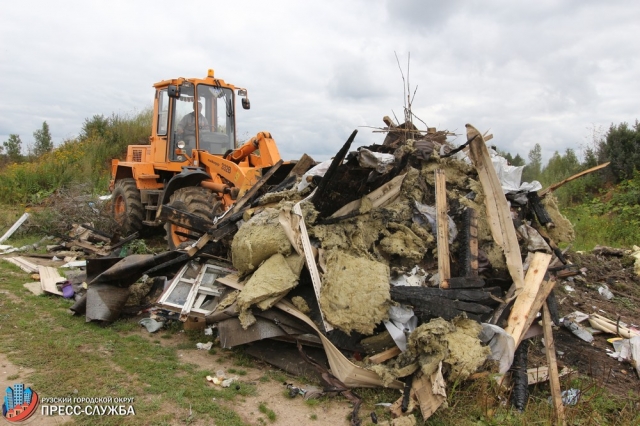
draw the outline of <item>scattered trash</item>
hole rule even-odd
[[[64,298],[69,299],[74,297],[75,293],[72,283],[68,281],[65,281],[62,285],[62,294]]]
[[[513,404],[522,411],[527,406],[528,384],[559,376],[554,354],[548,368],[527,369],[527,339],[541,330],[536,315],[551,306],[556,278],[576,279],[586,272],[566,264],[556,243],[569,242],[574,230],[548,195],[555,187],[541,191],[539,182],[520,183],[521,168],[513,168],[484,143],[490,138],[468,124],[465,144],[454,149],[447,142],[448,131],[413,132],[411,123],[396,125],[387,116],[385,143],[350,151],[355,132],[333,158],[316,166],[313,161],[288,179],[287,185],[254,187],[238,198],[228,211],[212,220],[198,222],[190,212],[171,207],[168,221],[184,231],[185,241],[178,249],[158,254],[136,254],[118,258],[123,246],[138,234],[122,239],[97,231],[92,224],[75,225],[68,239],[50,247],[53,261],[66,260],[61,267],[85,269],[86,276],[71,285],[56,269],[16,257],[19,266],[39,272],[43,292],[77,299],[71,310],[91,320],[114,321],[125,311],[146,312],[155,304],[169,319],[162,321],[160,314],[139,321],[151,334],[161,329],[167,320],[182,321],[183,330],[201,330],[210,337],[215,327],[223,348],[274,338],[299,342],[297,360],[318,373],[325,388],[346,396],[354,405],[353,419],[362,401],[349,390],[355,387],[387,387],[406,391],[396,403],[381,403],[408,423],[416,420],[410,413],[419,408],[425,421],[446,401],[448,384],[471,377],[491,359],[502,374],[513,369]],[[639,340],[633,328],[621,322],[577,312],[564,318],[561,324],[584,341],[593,342],[594,336],[580,323],[588,319],[592,328],[626,337],[626,343],[614,343],[616,357],[638,363]],[[290,397],[316,398],[324,393],[323,388],[287,386]],[[205,380],[226,388],[239,380],[220,370]],[[561,393],[566,405],[576,404],[580,392],[573,389]],[[614,296],[605,284],[597,290],[608,301]],[[301,345],[318,350],[324,359],[317,361]],[[196,343],[197,350],[210,350],[214,343]],[[553,348],[553,333],[545,331],[545,340]],[[575,292],[574,286],[563,284],[567,293]],[[551,319],[541,323],[551,331]],[[602,247],[602,255],[616,252]],[[297,367],[289,361],[284,369]]]
[[[232,383],[236,381],[238,379],[235,377],[227,379],[226,379],[221,382],[221,386],[225,388],[230,387]]]
[[[606,285],[601,285],[598,289],[599,294],[605,299],[607,300],[611,300],[614,296],[613,294]]]
[[[581,339],[589,343],[592,343],[594,339],[593,335],[584,327],[574,320],[571,316],[567,316],[562,320],[562,325],[571,331],[575,335]]]
[[[562,398],[562,403],[565,405],[576,405],[580,398],[582,392],[578,389],[572,388],[561,392]],[[548,397],[548,401],[551,405],[552,401],[552,397]]]
[[[164,322],[158,321],[154,319],[150,318],[144,318],[139,321],[139,324],[145,327],[149,333],[153,333],[156,332],[164,327]]]

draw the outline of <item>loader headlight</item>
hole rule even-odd
[[[180,149],[184,149],[186,145],[184,141],[180,140],[182,141],[178,141],[177,146]]]

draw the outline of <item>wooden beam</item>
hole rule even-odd
[[[4,242],[9,239],[22,224],[27,220],[30,215],[29,213],[24,213],[12,226],[1,238],[0,236],[0,244]]]
[[[555,348],[555,343],[553,335],[551,315],[545,301],[543,308],[543,325],[546,355],[549,367],[548,371],[551,391],[555,412],[556,424],[562,425],[566,425],[564,410],[560,386]]]
[[[307,171],[315,165],[315,162],[312,157],[311,157],[305,153],[296,163],[294,167],[291,170],[288,176],[295,176],[299,178],[303,176]]]
[[[434,170],[435,178],[436,212],[437,244],[438,268],[439,278],[439,287],[445,289],[449,287],[449,281],[451,274],[449,256],[449,240],[446,191],[446,179],[444,170],[440,169]]]
[[[505,256],[508,269],[517,291],[521,291],[524,285],[524,277],[521,255],[516,233],[513,223],[510,209],[490,157],[482,135],[472,126],[467,123],[467,139],[471,141],[469,145],[469,156],[478,173],[479,179],[484,191],[486,212],[492,235],[495,242],[502,247]]]
[[[576,179],[601,169],[609,165],[611,162],[607,162],[576,174],[572,176],[567,178],[560,182],[554,184],[545,189],[539,191],[538,194],[541,197],[545,196],[547,193],[551,192],[569,182]]]
[[[522,336],[530,325],[540,308],[534,312],[532,311],[548,266],[552,256],[548,254],[536,251],[531,262],[524,281],[524,289],[516,298],[512,309],[508,319],[508,323],[505,331],[513,337],[517,348],[522,338]],[[546,295],[542,300],[546,299]]]
[[[401,350],[396,346],[393,347],[375,355],[369,357],[369,361],[374,364],[380,364],[400,354]]]

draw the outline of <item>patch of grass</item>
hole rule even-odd
[[[319,398],[313,398],[315,399],[310,399],[304,400],[306,405],[310,407],[314,407],[320,404],[320,402],[321,402]]]
[[[259,411],[267,416],[267,418],[273,423],[276,419],[276,413],[272,410],[267,407],[266,403],[262,402],[259,405]]]
[[[315,414],[311,414],[310,417],[310,419],[315,421],[316,419],[317,421],[318,416],[317,418],[317,414],[313,413]]]
[[[0,349],[14,365],[35,370],[26,380],[42,397],[133,397],[136,416],[125,419],[90,417],[81,416],[74,420],[79,424],[88,425],[130,424],[135,425],[184,423],[187,419],[184,413],[191,411],[193,415],[189,421],[205,424],[245,425],[238,414],[221,403],[212,402],[213,397],[222,402],[257,394],[255,386],[239,382],[235,387],[217,389],[209,386],[197,366],[181,363],[174,347],[163,347],[152,340],[130,332],[137,326],[136,321],[122,321],[106,326],[85,322],[85,318],[68,315],[69,300],[48,296],[36,297],[24,291],[22,285],[29,274],[14,271],[9,264],[0,264],[0,319],[3,324],[14,324],[21,332],[16,334],[14,327],[0,327]]]
[[[231,368],[230,367],[227,371],[232,374],[236,374],[240,376],[244,376],[247,375],[247,371],[246,370]]]
[[[19,378],[21,376],[18,374],[13,374],[15,375],[11,375],[7,376],[6,380],[14,380]]]
[[[280,370],[267,370],[259,380],[264,383],[272,380],[280,383],[284,383],[287,382],[288,378],[285,373]]]
[[[243,353],[237,353],[234,358],[233,363],[233,365],[241,367],[251,368],[255,368],[255,363],[253,359]]]

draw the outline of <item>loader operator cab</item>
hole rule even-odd
[[[170,160],[175,161],[185,161],[184,155],[176,154],[176,148],[182,149],[187,155],[191,156],[192,150],[197,149],[220,155],[235,147],[234,93],[231,89],[211,84],[196,84],[185,82],[176,88],[177,92],[168,95],[173,99],[173,107],[170,136]]]

